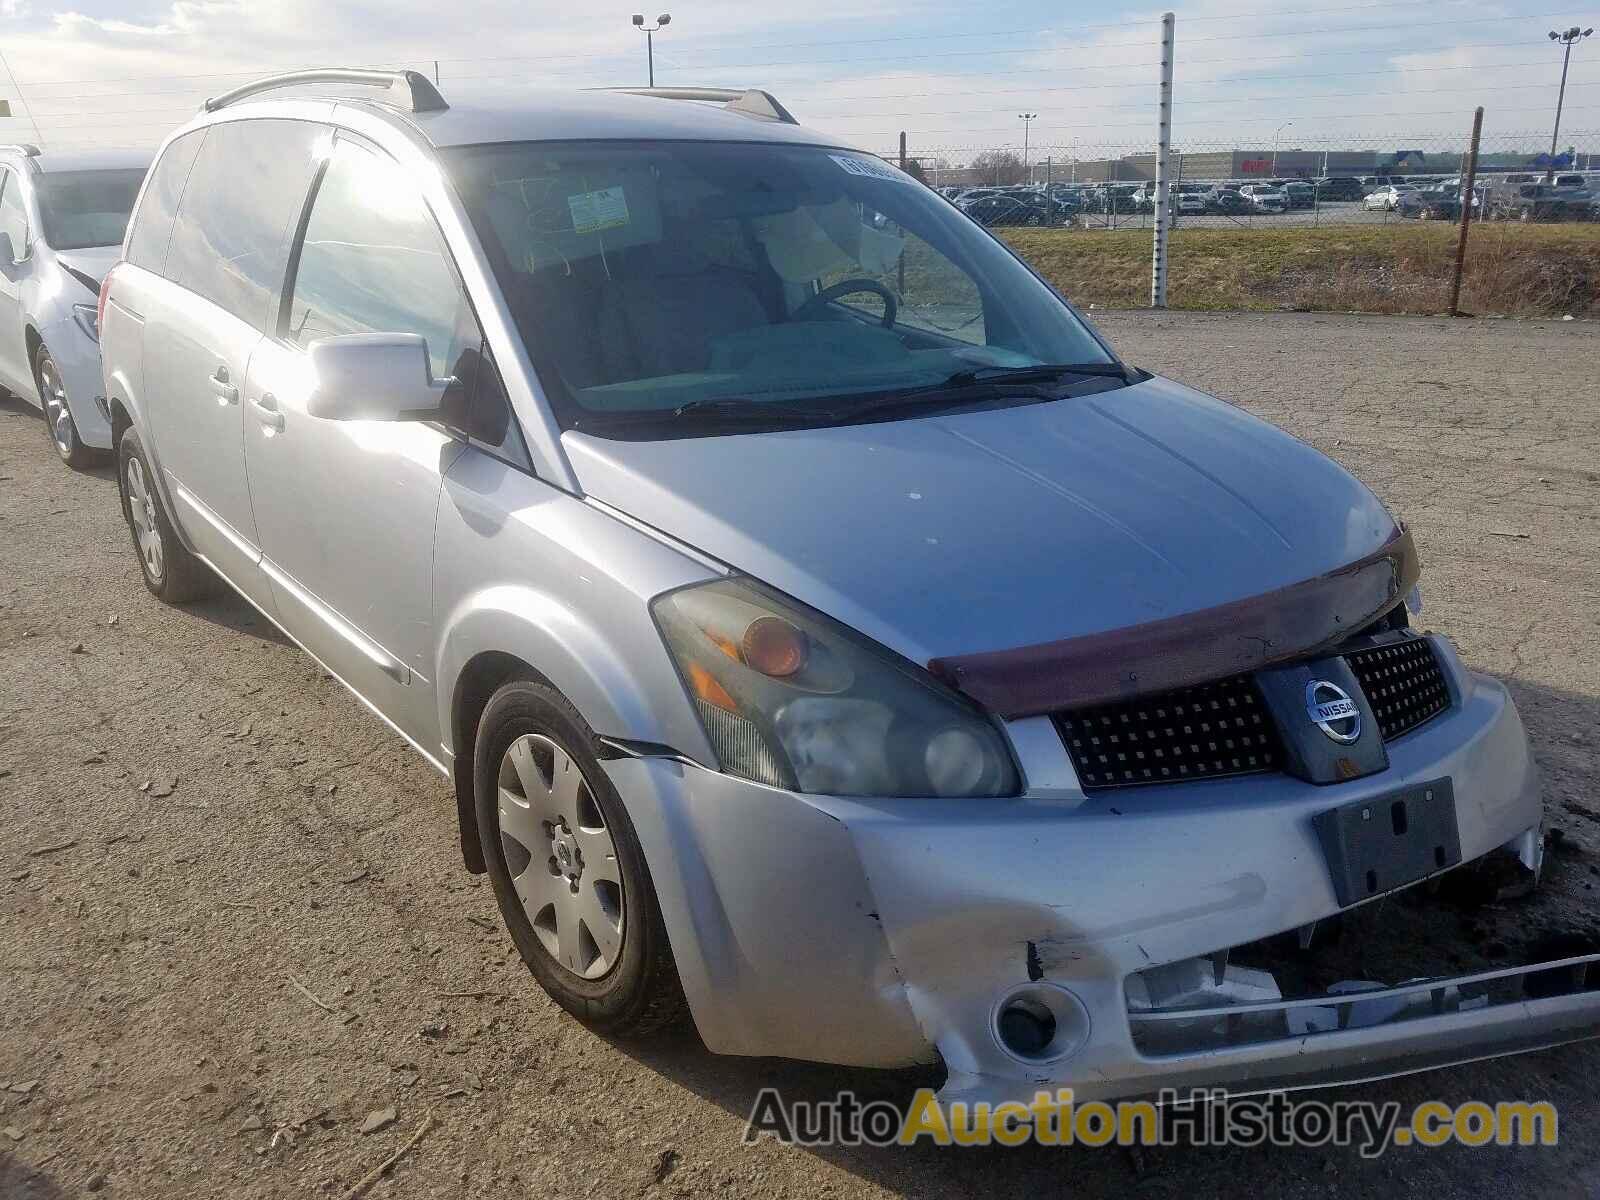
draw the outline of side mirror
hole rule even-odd
[[[341,335],[314,341],[307,348],[314,383],[305,405],[308,415],[330,420],[424,421],[442,417],[447,392],[456,382],[453,378],[433,379],[425,338],[413,333]]]
[[[0,268],[9,268],[16,265],[19,261],[14,244],[9,233],[0,231]]]

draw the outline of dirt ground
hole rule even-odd
[[[738,1140],[756,1090],[772,1083],[805,1098],[844,1088],[902,1098],[911,1085],[896,1075],[710,1056],[689,1033],[645,1047],[611,1044],[576,1025],[538,991],[502,933],[489,887],[460,868],[446,783],[335,683],[238,601],[166,609],[143,590],[108,473],[72,474],[55,460],[34,409],[0,400],[0,1198],[341,1196],[433,1118],[434,1124],[371,1196],[783,1196],[1198,1196],[1595,1195],[1600,1186],[1600,1042],[1366,1086],[1380,1100],[1552,1099],[1562,1115],[1557,1149],[1402,1150],[1371,1163],[1346,1150],[806,1150]],[[1361,473],[1414,526],[1424,558],[1425,624],[1451,635],[1469,663],[1510,681],[1545,773],[1548,822],[1560,832],[1540,906],[1493,908],[1472,918],[1478,940],[1525,938],[1550,923],[1596,930],[1600,817],[1600,392],[1595,325],[1327,316],[1323,315],[1096,314],[1129,360],[1220,394],[1284,425]],[[364,1134],[370,1113],[393,1108],[393,1123]]]

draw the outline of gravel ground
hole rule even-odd
[[[1368,1086],[1366,1095],[1405,1102],[1550,1098],[1563,1114],[1558,1149],[1395,1151],[1373,1163],[1345,1150],[812,1151],[738,1141],[755,1090],[771,1083],[808,1098],[841,1088],[903,1099],[911,1084],[895,1075],[709,1056],[690,1033],[640,1049],[589,1034],[542,997],[501,932],[489,887],[460,870],[446,783],[319,669],[237,601],[169,610],[142,588],[108,474],[73,474],[56,463],[34,409],[0,400],[0,1198],[342,1196],[432,1118],[435,1122],[373,1196],[786,1195],[1100,1195],[1433,1196],[1596,1194],[1600,1042]],[[1546,774],[1548,820],[1562,833],[1543,898],[1476,915],[1473,936],[1514,942],[1549,924],[1593,928],[1600,808],[1591,792],[1600,761],[1600,436],[1593,371],[1597,335],[1591,325],[1324,316],[1108,313],[1100,324],[1132,361],[1218,393],[1280,423],[1356,469],[1414,524],[1424,558],[1428,624],[1455,637],[1469,663],[1510,680]],[[363,1133],[370,1114],[393,1109],[393,1122]]]

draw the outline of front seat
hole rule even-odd
[[[703,371],[708,367],[712,340],[772,321],[748,280],[737,271],[712,265],[708,257],[694,245],[677,239],[639,248],[625,270],[603,287],[598,314],[601,351],[607,379],[613,382]]]

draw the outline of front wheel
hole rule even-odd
[[[59,456],[66,465],[74,469],[83,469],[95,463],[102,456],[82,443],[68,404],[66,392],[57,367],[47,348],[41,344],[36,351],[33,364],[36,384],[40,397],[48,434]]]
[[[597,1029],[620,1036],[641,1036],[678,1022],[686,1007],[645,858],[624,806],[594,753],[595,735],[563,696],[543,684],[522,680],[505,684],[490,700],[481,718],[474,757],[475,804],[483,855],[502,917],[527,967],[544,990],[567,1011]]]

